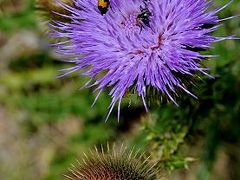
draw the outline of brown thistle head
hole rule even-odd
[[[123,146],[120,147],[114,146],[110,149],[108,145],[107,151],[105,153],[103,149],[99,150],[96,148],[87,155],[86,154],[84,159],[76,165],[72,165],[72,168],[70,168],[68,173],[64,176],[68,179],[75,180],[157,180],[157,170],[155,164],[148,159],[150,158],[145,158],[145,154],[138,151],[130,150]]]

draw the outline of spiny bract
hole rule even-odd
[[[118,104],[118,119],[120,114],[120,106],[122,99],[128,90],[131,89],[141,97],[147,111],[145,99],[147,95],[147,87],[155,88],[160,94],[164,95],[176,104],[175,95],[181,90],[195,97],[197,97],[187,90],[186,80],[189,81],[196,76],[197,72],[208,75],[207,69],[201,66],[202,61],[212,56],[200,54],[200,51],[210,48],[212,43],[227,39],[232,39],[232,37],[214,37],[211,33],[218,29],[219,23],[223,21],[217,17],[217,13],[229,5],[232,1],[218,9],[212,10],[208,10],[211,1],[205,0],[110,0],[110,6],[106,14],[102,15],[97,6],[97,0],[74,0],[74,6],[69,6],[59,1],[60,5],[70,12],[69,15],[61,15],[69,18],[71,22],[52,21],[50,26],[52,30],[51,38],[66,39],[54,45],[60,54],[69,56],[69,61],[75,64],[72,68],[64,69],[64,75],[77,71],[83,76],[87,76],[91,78],[85,87],[95,87],[98,93],[94,102],[95,103],[102,91],[107,87],[111,87],[110,95],[112,99],[109,109],[108,117],[115,105]],[[143,11],[148,13],[144,16],[142,16]]]
[[[69,172],[65,176],[66,178],[74,180],[91,180],[89,179],[98,180],[157,180],[157,169],[155,164],[151,162],[148,158],[144,158],[144,154],[137,152],[133,150],[130,150],[123,146],[120,148],[114,146],[105,153],[104,154],[103,150],[99,151],[100,150],[93,151],[88,155],[86,157],[82,162],[78,162],[78,165],[73,165]]]

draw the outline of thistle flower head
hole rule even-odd
[[[73,165],[69,172],[65,175],[68,179],[77,180],[86,180],[90,179],[99,180],[136,180],[155,180],[157,177],[157,170],[155,164],[148,160],[149,159],[144,159],[144,153],[140,153],[139,151],[130,150],[123,146],[117,150],[114,146],[105,153],[104,154],[103,150],[99,151],[100,150],[93,151],[88,155],[86,155],[86,158],[80,162],[78,162],[78,165]]]
[[[229,5],[230,3],[221,8],[209,11],[210,1],[206,0],[110,0],[110,5],[105,15],[101,14],[97,6],[98,0],[74,0],[74,6],[71,7],[63,3],[59,2],[71,14],[67,16],[72,20],[68,22],[53,21],[51,24],[52,30],[51,36],[55,38],[64,38],[66,41],[58,43],[55,46],[61,54],[71,57],[69,61],[75,64],[72,68],[63,70],[68,74],[72,72],[80,70],[82,76],[90,76],[90,80],[85,86],[95,86],[98,93],[96,99],[105,88],[111,87],[110,95],[112,99],[110,106],[109,115],[116,103],[118,104],[118,111],[120,114],[120,106],[122,99],[128,90],[131,89],[141,97],[146,108],[145,98],[147,95],[147,88],[150,87],[155,89],[176,104],[175,95],[181,90],[195,97],[187,88],[186,82],[195,77],[197,72],[208,75],[206,70],[201,64],[203,60],[210,56],[201,54],[201,51],[210,48],[212,43],[226,39],[231,39],[231,37],[219,38],[210,34],[218,28],[218,24],[222,21],[217,16],[218,12]]]

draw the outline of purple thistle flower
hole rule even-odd
[[[189,79],[199,72],[207,75],[207,69],[201,66],[202,61],[211,56],[201,54],[199,50],[205,50],[211,47],[212,43],[227,39],[233,39],[233,37],[214,37],[211,33],[217,30],[221,21],[216,14],[229,5],[232,1],[220,8],[208,12],[210,1],[204,0],[110,0],[110,6],[106,14],[102,15],[99,10],[97,4],[97,0],[74,0],[74,7],[69,6],[61,2],[58,3],[71,13],[68,15],[61,15],[66,16],[71,20],[68,22],[52,21],[51,26],[52,31],[51,36],[54,38],[64,38],[68,40],[55,44],[59,53],[73,58],[68,61],[75,63],[74,67],[68,69],[64,69],[65,75],[82,69],[81,75],[90,77],[90,81],[84,87],[90,87],[95,86],[98,92],[94,104],[103,90],[107,87],[111,87],[110,95],[112,99],[109,112],[108,117],[116,103],[118,104],[118,120],[120,115],[120,104],[125,94],[130,88],[141,97],[147,111],[147,106],[145,100],[147,87],[152,87],[167,97],[177,105],[174,96],[177,90],[182,90],[194,97],[196,96],[189,92],[183,81],[182,76]]]

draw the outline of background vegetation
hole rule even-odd
[[[0,179],[6,180],[33,179],[53,180],[60,179],[71,163],[82,156],[82,153],[95,145],[98,146],[107,142],[124,142],[129,145],[145,149],[151,153],[153,159],[159,161],[159,166],[163,168],[162,172],[167,179],[197,179],[201,180],[214,179],[225,180],[240,179],[240,94],[240,41],[226,41],[215,44],[210,53],[220,55],[216,58],[210,60],[204,64],[211,67],[211,73],[217,78],[211,79],[204,77],[196,82],[196,86],[191,89],[200,98],[196,100],[184,95],[179,97],[180,108],[164,102],[157,106],[151,108],[151,114],[146,114],[140,100],[133,95],[129,95],[123,102],[120,123],[116,122],[116,113],[115,111],[107,123],[104,122],[110,99],[107,91],[101,95],[96,105],[90,108],[95,96],[90,89],[78,90],[86,80],[76,74],[60,79],[56,78],[58,70],[70,66],[62,62],[60,57],[49,48],[43,21],[36,12],[35,2],[31,0],[0,0]],[[215,35],[221,36],[234,34],[240,36],[240,17],[226,22]],[[221,18],[240,14],[240,2],[236,0],[232,5],[220,13]],[[214,6],[220,6],[229,1],[214,0]],[[41,0],[43,6],[49,6],[48,1]]]

